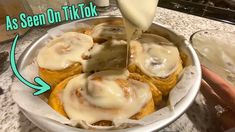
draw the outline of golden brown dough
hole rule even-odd
[[[42,68],[39,68],[39,76],[52,87],[54,87],[62,81],[67,78],[74,75],[79,74],[82,72],[82,65],[79,63],[77,63],[63,70],[55,71],[50,70]]]
[[[65,111],[64,112],[63,103],[61,101],[61,95],[63,91],[67,84],[73,77],[70,77],[66,79],[58,84],[53,90],[50,95],[48,103],[53,109],[62,115],[68,118],[68,117]],[[150,114],[155,111],[155,107],[153,99],[151,99],[141,110],[140,112],[132,116],[131,119],[138,119],[136,120],[143,118],[145,116]],[[117,79],[116,81],[123,89],[126,94],[128,94],[128,84],[126,80]],[[110,121],[100,121],[95,123],[92,125],[104,126],[108,126],[112,125],[112,122]],[[134,77],[130,77],[130,79],[134,79]],[[99,80],[99,78],[94,78],[97,80]],[[144,82],[144,80],[141,81]],[[135,75],[130,75],[133,76]],[[79,94],[78,92],[77,94]]]
[[[146,83],[149,85],[151,90],[154,102],[155,106],[156,105],[162,101],[162,95],[161,91],[159,91],[157,87],[150,81],[143,76],[137,73],[130,73],[130,74],[129,78],[139,81]]]
[[[60,99],[61,97],[62,92],[65,87],[67,84],[72,78],[73,77],[70,77],[61,82],[54,88],[53,89],[53,90],[50,95],[48,100],[48,104],[56,111],[62,115],[66,117],[67,117],[67,115],[64,110],[63,105]]]
[[[137,73],[141,75],[149,81],[153,83],[157,88],[158,89],[160,90],[163,95],[165,95],[169,94],[170,90],[175,86],[178,80],[178,77],[183,68],[182,64],[179,65],[176,71],[167,77],[166,78],[152,77],[148,76],[141,71],[138,67],[138,66],[134,64],[130,64],[128,67],[128,70],[132,73]],[[154,96],[154,93],[153,94]]]

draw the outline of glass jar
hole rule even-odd
[[[194,48],[196,50],[200,60],[202,64],[220,76],[225,80],[235,86],[235,53],[234,55],[235,47],[235,34],[230,32],[215,30],[203,30],[198,32],[197,32],[191,37],[191,41]]]

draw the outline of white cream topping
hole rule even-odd
[[[121,70],[117,71],[107,71],[99,72],[89,76],[87,80],[87,75],[83,74],[76,77],[69,81],[63,92],[62,99],[64,106],[66,112],[70,119],[75,120],[81,120],[85,121],[91,124],[103,120],[110,120],[108,121],[127,119],[140,111],[141,109],[152,97],[151,92],[147,84],[146,84],[132,80],[126,80],[129,74],[127,70]],[[129,88],[125,88],[118,83],[117,83],[116,79],[125,80],[128,84]],[[76,95],[77,90],[81,94]],[[129,89],[125,92],[124,89]],[[128,94],[124,93],[128,91]]]
[[[45,46],[40,50],[38,55],[37,58],[38,65],[43,68],[45,68],[51,70],[62,70],[70,66],[75,63],[83,61],[82,60],[82,54],[92,47],[93,43],[93,39],[89,36],[81,33],[73,32],[69,32],[65,33],[59,37],[52,40]]]
[[[89,77],[88,79],[89,81],[87,89],[86,89],[89,94],[90,95],[84,94],[84,96],[88,102],[96,106],[104,108],[117,108],[122,107],[125,102],[128,101],[126,98],[122,98],[125,96],[123,91],[118,84],[114,81],[112,80],[121,79],[127,80],[129,73],[127,70],[120,70],[118,71],[104,71],[96,73],[90,76]],[[98,78],[102,78],[102,81],[92,80],[93,79]]]
[[[164,38],[161,37],[156,35],[148,34],[143,34],[141,38],[137,41],[131,41],[132,53],[133,51],[132,58],[132,63],[136,63],[141,70],[141,71],[150,76],[155,77],[163,77],[163,78],[168,76],[176,70],[178,65],[181,63],[180,56],[179,52],[177,47]]]

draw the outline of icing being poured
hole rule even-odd
[[[146,31],[151,25],[154,18],[158,1],[159,0],[146,0],[148,1],[140,0],[117,0],[117,3],[120,10],[122,14],[126,31],[127,43],[127,59],[126,65],[130,64],[129,63],[130,41],[139,37],[140,36],[142,31]]]

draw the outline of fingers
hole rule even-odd
[[[235,88],[231,85],[225,81],[220,77],[216,74],[211,71],[203,66],[202,67],[202,72],[203,78],[210,86],[219,97],[226,102],[227,105],[231,107],[234,112],[235,112]]]
[[[219,110],[218,112],[215,107],[219,105],[223,107],[223,108],[227,108],[227,105],[214,91],[204,80],[202,80],[201,87],[201,92],[205,98],[209,109],[210,111],[211,112],[218,117],[218,121],[219,121],[223,128],[223,130],[227,130],[231,128],[235,127],[235,113],[234,115],[233,111],[225,109],[225,111],[220,114],[218,114]]]
[[[222,113],[220,117],[220,121],[222,125],[223,123],[223,129],[226,130],[230,129],[235,127],[235,114],[230,111],[225,111],[227,112]]]
[[[219,104],[220,105],[224,107],[228,106],[226,104],[214,91],[204,80],[202,80],[201,87],[201,92],[205,98],[209,105],[210,104],[212,108],[213,106],[213,110],[215,106]]]

